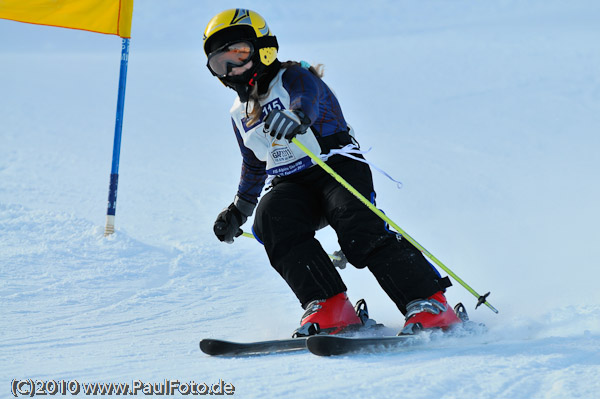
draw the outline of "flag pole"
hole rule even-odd
[[[105,231],[104,235],[107,236],[113,234],[115,230],[115,219],[117,195],[118,179],[119,166],[121,142],[124,107],[129,50],[130,38],[123,38],[122,46],[118,94],[113,151],[109,188],[107,213]]]

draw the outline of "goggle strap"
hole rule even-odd
[[[257,48],[263,48],[274,47],[277,49],[279,49],[278,43],[276,37],[274,36],[264,36],[256,39]]]

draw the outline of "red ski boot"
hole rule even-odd
[[[463,322],[458,317],[454,311],[448,304],[443,292],[440,291],[425,300],[417,300],[410,302],[407,306],[406,321],[402,330],[398,335],[407,335],[414,334],[419,331],[425,329],[439,328],[445,330],[453,325]]]
[[[298,337],[312,335],[319,333],[336,334],[350,326],[360,326],[363,324],[356,311],[350,302],[345,292],[343,292],[325,300],[315,300],[311,302],[306,306],[306,310],[301,320],[301,326],[294,332],[293,336]]]

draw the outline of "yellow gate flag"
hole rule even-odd
[[[133,7],[133,0],[0,0],[0,18],[22,22],[83,30],[100,33],[117,35],[123,38],[130,38]]]

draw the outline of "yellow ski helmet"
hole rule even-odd
[[[264,18],[256,12],[246,9],[229,9],[219,13],[210,20],[205,30],[203,38],[204,46],[204,51],[208,57],[211,53],[227,44],[237,41],[248,40],[252,42],[258,51],[259,56],[257,61],[266,66],[271,65],[277,57],[277,53],[278,45],[275,37],[271,32]]]

